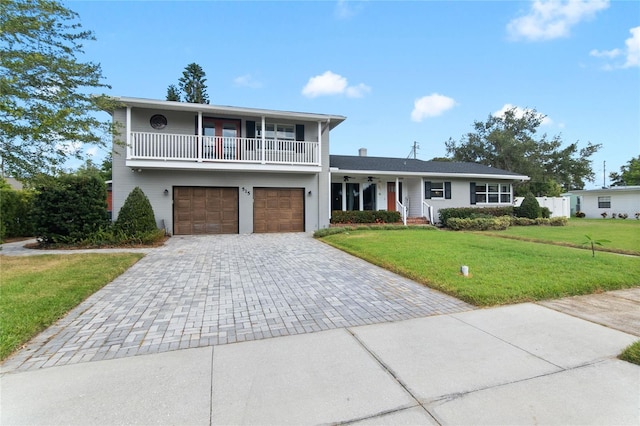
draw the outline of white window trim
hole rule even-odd
[[[513,201],[513,185],[511,184],[491,182],[476,182],[476,204],[491,205],[496,205],[500,204],[505,205],[511,205]],[[477,194],[484,194],[487,201],[482,202],[477,200]],[[498,196],[498,202],[493,202],[489,201],[489,194]],[[496,185],[498,186],[498,192],[489,192],[489,186]],[[487,189],[483,192],[478,192],[477,190],[478,186],[482,186],[483,184]],[[505,185],[509,187],[509,192],[503,192],[501,187]],[[509,201],[501,201],[503,195],[509,195]]]

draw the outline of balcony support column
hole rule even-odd
[[[322,165],[322,122],[318,120],[318,144],[317,155],[316,164],[321,165]]]
[[[262,116],[261,119],[261,163],[264,164],[266,163],[265,143],[266,127],[266,121],[265,116]]]
[[[131,106],[126,106],[125,130],[126,134],[125,138],[126,148],[126,159],[130,159],[132,155],[132,151],[131,122]]]
[[[203,139],[202,134],[203,125],[203,121],[202,112],[198,110],[198,131],[197,136],[198,134],[197,155],[197,162],[202,162]]]

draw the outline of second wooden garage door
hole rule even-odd
[[[179,235],[202,234],[233,234],[238,233],[238,188],[190,187],[174,187],[174,234]]]
[[[254,233],[304,232],[304,189],[296,188],[254,188]]]

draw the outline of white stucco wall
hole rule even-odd
[[[305,231],[311,231],[328,226],[330,213],[329,154],[329,130],[324,131],[321,144],[322,173],[296,173],[258,172],[202,171],[166,169],[151,169],[143,168],[139,171],[126,167],[125,127],[126,109],[119,109],[113,113],[114,120],[122,123],[119,139],[122,143],[113,145],[113,221],[117,218],[118,213],[128,195],[136,186],[140,187],[149,199],[159,227],[162,219],[169,232],[173,233],[173,186],[231,187],[239,188],[239,233],[253,233],[253,196],[255,187],[304,188],[305,200]],[[196,125],[193,113],[174,111],[162,111],[133,108],[131,131],[195,134]],[[150,116],[160,112],[167,117],[167,126],[161,130],[153,130],[149,124]],[[296,124],[305,124],[305,140],[318,140],[318,122],[298,122]],[[247,119],[260,122],[260,118],[242,117],[241,134],[245,135],[245,123]],[[286,120],[274,120],[278,123],[286,124]],[[166,188],[170,195],[163,194]]]
[[[608,191],[604,190],[593,191],[575,192],[581,199],[580,208],[587,218],[602,218],[601,213],[607,212],[607,218],[611,218],[613,213],[619,214],[626,213],[630,218],[635,219],[635,213],[640,212],[640,186],[636,190],[617,190],[613,189]],[[611,208],[598,208],[598,197],[602,196],[611,196]]]

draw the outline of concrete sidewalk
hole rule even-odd
[[[326,424],[343,423],[370,424],[640,424],[640,367],[614,358],[638,337],[534,304],[516,305],[259,340],[70,365],[6,374],[1,379],[1,425],[26,424]]]

